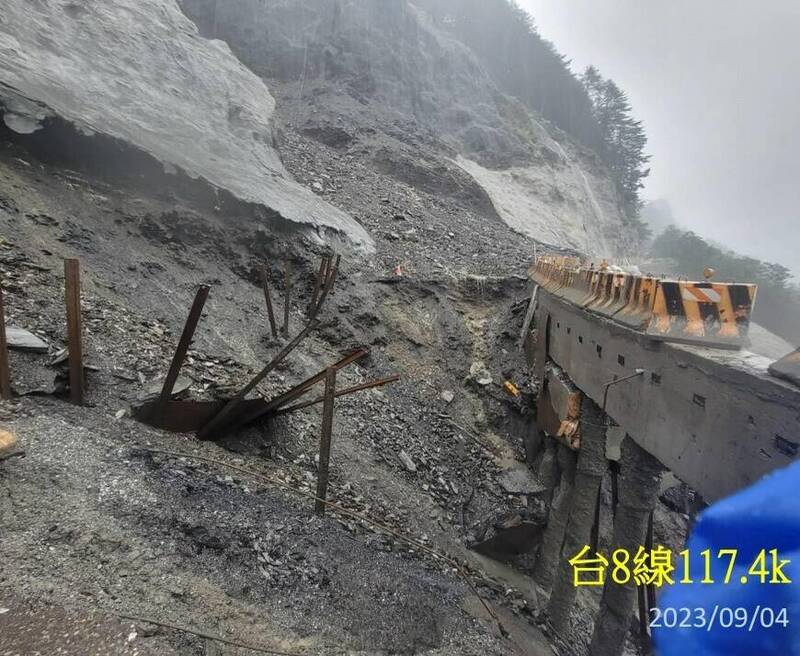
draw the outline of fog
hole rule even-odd
[[[604,76],[613,78],[629,95],[635,113],[647,126],[652,172],[642,196],[647,199],[667,198],[679,224],[737,251],[788,266],[800,277],[800,26],[800,2],[793,0],[746,1],[738,0],[671,0],[664,2],[633,0],[521,0],[517,3],[532,14],[541,34],[573,61],[572,68],[578,73],[589,63],[596,65]]]

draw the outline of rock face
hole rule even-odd
[[[596,157],[532,115],[520,102],[501,93],[475,54],[452,34],[434,25],[423,10],[403,0],[180,0],[183,8],[206,36],[224,39],[247,66],[264,78],[284,88],[292,104],[291,122],[307,135],[339,149],[357,145],[375,149],[372,155],[376,168],[416,188],[465,199],[488,218],[499,216],[509,227],[540,241],[603,256],[627,254],[636,249],[638,237],[627,232],[614,183]],[[448,171],[454,162],[472,179],[476,192],[465,192]],[[434,160],[431,151],[438,151],[439,165]]]
[[[570,248],[599,257],[611,257],[629,252],[636,247],[638,238],[635,233],[626,230],[621,220],[613,183],[601,176],[592,176],[583,170],[577,158],[563,159],[560,165],[539,164],[495,170],[484,167],[474,161],[459,156],[457,163],[485,189],[500,217],[514,230],[546,243]]]
[[[370,251],[373,240],[356,221],[291,180],[273,147],[272,124],[275,102],[264,82],[239,62],[224,42],[202,38],[193,23],[185,17],[175,0],[110,0],[92,3],[72,2],[65,0],[5,0],[0,18],[0,104],[7,127],[24,134],[35,131],[47,116],[58,115],[86,133],[107,135],[127,142],[170,166],[232,193],[237,198],[269,207],[287,220],[346,234],[353,242]]]

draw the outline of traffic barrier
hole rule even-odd
[[[642,284],[643,276],[631,276],[628,281],[628,283],[623,291],[622,296],[623,304],[615,316],[615,318],[619,315],[623,315],[627,312],[629,312],[635,307],[638,300],[638,294]]]
[[[540,287],[544,286],[547,280],[547,262],[540,258],[536,263],[533,268],[531,273],[533,279]]]
[[[800,348],[772,364],[768,370],[770,374],[776,377],[792,382],[797,385],[800,385]]]
[[[591,271],[582,269],[571,273],[568,287],[562,290],[561,294],[564,299],[572,303],[577,304],[588,294],[588,282],[591,278]]]
[[[610,294],[609,298],[600,305],[594,308],[595,311],[605,316],[611,317],[624,307],[625,303],[623,293],[633,276],[625,273],[613,273]]]
[[[637,277],[629,302],[614,316],[614,320],[638,330],[644,329],[651,322],[657,279],[650,277]]]
[[[756,285],[695,282],[659,281],[656,290],[652,318],[646,332],[651,338],[736,348],[745,344],[749,327],[749,321],[756,292]]]
[[[556,274],[553,285],[551,285],[548,291],[557,296],[561,297],[564,289],[568,286],[570,270],[568,269],[559,269]]]
[[[560,273],[557,278],[557,285],[554,290],[554,293],[560,296],[563,296],[564,291],[569,287],[573,271],[572,269],[562,269]]]
[[[578,306],[608,317],[621,324],[643,332],[653,339],[700,344],[737,349],[746,343],[750,319],[757,289],[756,285],[701,282],[666,281],[647,276],[638,276],[608,269],[579,268],[577,259],[558,256],[540,258],[533,270],[532,276],[541,287],[550,293]]]
[[[587,303],[583,306],[587,309],[593,310],[605,304],[611,299],[614,276],[611,272],[604,271],[600,273],[600,279],[595,289],[594,297]]]
[[[547,280],[543,286],[546,291],[553,293],[562,286],[561,280],[564,270],[556,265],[554,264],[549,264],[548,269]]]
[[[588,274],[588,281],[586,287],[586,293],[578,302],[579,307],[584,307],[596,297],[599,284],[601,280],[601,272],[596,270],[591,270]]]

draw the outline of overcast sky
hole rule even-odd
[[[644,193],[646,198],[668,198],[679,222],[738,251],[789,266],[800,276],[800,0],[517,0],[533,16],[542,36],[552,41],[557,49],[573,61],[573,70],[580,71],[588,64],[594,64],[628,93],[637,117],[644,121],[649,138],[652,172]]]

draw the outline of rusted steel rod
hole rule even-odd
[[[77,405],[82,405],[83,401],[84,379],[82,344],[82,330],[80,296],[80,264],[78,259],[65,259],[64,263],[65,277],[65,296],[69,361],[70,401]]]
[[[336,368],[330,367],[325,372],[325,383],[324,404],[320,445],[315,512],[324,516],[329,474],[329,466],[332,436],[332,431],[335,400]]]
[[[235,430],[266,415],[274,413],[274,411],[302,396],[310,390],[313,386],[325,379],[325,369],[305,381],[272,400],[266,405],[243,417],[232,426],[230,430]],[[361,348],[346,356],[330,367],[338,371],[369,353],[368,349]]]
[[[264,414],[273,412],[308,392],[316,384],[324,380],[326,370],[323,370],[289,391],[275,399],[271,400],[263,410]],[[368,349],[362,348],[346,356],[330,367],[338,371],[368,354]]]
[[[198,434],[199,439],[209,439],[212,434],[223,426],[224,422],[241,403],[250,392],[307,337],[310,332],[317,326],[317,322],[311,322],[289,343],[241,390],[225,405],[222,409]]]
[[[336,392],[336,398],[375,388],[384,386],[393,382],[397,382],[401,379],[400,375],[394,375],[387,378],[376,380],[350,387]],[[287,414],[316,405],[323,402],[325,397],[321,396],[313,400],[304,402],[293,406],[281,408],[275,415]]]
[[[331,278],[331,295],[335,294],[334,288],[339,269],[340,269],[341,255],[337,255],[335,263],[332,269],[330,274]]]
[[[324,272],[322,280],[322,287],[325,284],[330,276],[331,271],[334,261],[332,254],[331,256],[326,256],[326,260]]]
[[[177,347],[161,391],[159,400],[161,408],[171,399],[172,393],[192,341],[211,287],[202,284],[196,294]]]
[[[273,338],[277,338],[278,334],[269,285],[269,267],[265,264],[262,268],[262,284],[271,332]]]
[[[291,272],[292,267],[291,262],[287,260],[286,264],[284,280],[285,280],[284,288],[285,292],[284,307],[284,319],[282,332],[284,336],[288,336],[289,330],[289,320],[291,296],[292,287]]]
[[[6,331],[2,285],[0,280],[0,396],[4,399],[8,400],[12,398],[9,361]]]
[[[332,267],[326,279],[324,288],[317,304],[313,310],[311,316],[312,318],[316,318],[322,308],[334,285],[340,260],[340,256],[337,256],[336,263],[332,265]]]
[[[316,276],[312,297],[307,313],[307,317],[311,317],[315,307],[316,307],[320,292],[324,284],[325,278],[329,264],[329,256],[323,256],[320,266]]]

